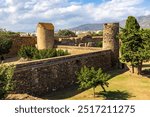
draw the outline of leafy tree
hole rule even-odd
[[[93,88],[93,93],[95,98],[95,88],[99,85],[101,86],[104,91],[106,91],[104,87],[105,84],[108,88],[108,82],[106,82],[110,79],[110,75],[109,75],[105,73],[103,73],[102,69],[95,70],[94,67],[88,68],[85,66],[82,68],[81,67],[81,71],[77,74],[77,77],[80,89],[92,88],[91,87]]]
[[[7,65],[1,64],[0,67],[0,99],[4,98],[6,95],[7,94],[14,89],[14,84],[12,80],[12,79],[14,72],[15,66],[13,65]]]
[[[4,59],[3,54],[5,54],[9,53],[9,51],[12,45],[12,38],[16,37],[14,36],[19,36],[19,34],[14,32],[8,31],[5,29],[0,29],[0,54]]]
[[[57,34],[59,37],[75,37],[77,35],[75,33],[69,30],[65,30],[67,29],[63,30],[59,30]]]
[[[125,63],[130,63],[130,64],[132,67],[132,73],[134,73],[134,68],[137,68],[138,74],[141,74],[142,65],[143,61],[149,58],[146,53],[148,52],[146,52],[148,48],[146,48],[146,42],[144,38],[148,39],[146,38],[148,37],[146,32],[140,29],[140,26],[138,22],[135,17],[131,16],[130,15],[126,21],[126,23],[125,28],[122,28],[121,31],[122,31],[120,36],[122,44],[121,45],[121,61]]]
[[[144,48],[143,52],[142,52],[144,56],[143,55],[144,60],[143,58],[144,61],[149,61],[150,59],[150,29],[143,29],[141,30],[141,34],[144,44]]]
[[[5,54],[9,53],[9,51],[12,45],[12,40],[8,39],[0,39],[0,54],[3,58],[3,54]]]

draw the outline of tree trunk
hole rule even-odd
[[[100,87],[101,86],[104,92],[106,92],[106,91],[103,85],[101,83]]]
[[[143,61],[139,62],[138,67],[138,75],[140,75],[142,71],[142,62]]]
[[[131,73],[134,73],[134,65],[132,65],[131,68]]]

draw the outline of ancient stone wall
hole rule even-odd
[[[92,36],[94,37],[87,35],[86,36],[74,37],[66,37],[57,39],[57,42],[59,42],[55,44],[65,45],[78,46],[82,45],[85,46],[83,47],[88,46],[89,43],[93,43],[94,44],[89,47],[96,47],[93,45],[96,45],[100,40],[101,42],[103,37],[101,36]]]
[[[68,87],[76,83],[77,79],[76,78],[76,72],[77,72],[85,65],[89,67],[101,68],[105,70],[107,70],[111,69],[111,51],[109,50],[105,50],[101,51],[98,51],[89,53],[74,55],[70,55],[61,57],[57,57],[48,59],[34,61],[18,64],[17,63],[15,72],[14,76],[14,79],[16,84],[15,93],[27,93],[29,94],[38,96],[39,95],[47,94],[53,91]]]
[[[18,36],[19,37],[15,37],[11,40],[13,41],[12,48],[10,50],[9,54],[6,56],[11,57],[16,56],[18,52],[22,45],[23,46],[33,46],[34,47],[36,43],[36,37],[26,36],[22,37]]]

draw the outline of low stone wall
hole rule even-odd
[[[101,68],[105,70],[111,69],[111,51],[109,50],[102,50],[104,51],[100,51],[82,54],[76,55],[70,55],[61,57],[57,57],[53,58],[40,60],[34,61],[18,64],[16,66],[14,77],[13,77],[16,84],[15,93],[26,93],[37,96],[47,94],[53,91],[68,87],[76,83],[77,79],[76,78],[76,72],[77,72],[85,65],[89,67]]]
[[[76,46],[80,46],[82,43],[82,46],[87,47],[85,46],[92,47],[96,47],[96,44],[101,41],[102,41],[103,37],[101,36],[92,36],[94,37],[87,35],[83,35],[85,36],[72,37],[68,37],[60,38],[56,39],[56,44],[59,45],[65,45]],[[87,46],[90,44],[88,43],[93,43],[93,45],[91,46]]]

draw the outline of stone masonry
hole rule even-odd
[[[118,40],[117,36],[119,33],[119,23],[106,23],[105,25],[104,23],[103,38],[103,49],[111,49],[112,53],[112,66],[114,67],[118,67],[119,63],[119,38]]]
[[[38,23],[37,28],[37,47],[39,50],[44,49],[53,48],[54,44],[54,28],[53,24],[49,23]]]
[[[23,63],[17,64],[14,76],[14,78],[16,85],[15,89],[15,93],[26,93],[37,96],[47,94],[53,92],[51,91],[60,90],[69,87],[75,84],[76,84],[77,80],[76,73],[85,65],[88,67],[102,68],[103,70],[107,70],[111,69],[111,51],[109,50],[103,50],[95,52],[80,54],[76,55],[72,55],[59,57],[46,59],[34,61]]]

